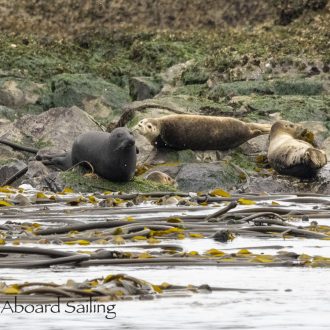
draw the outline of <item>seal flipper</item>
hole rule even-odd
[[[270,133],[271,127],[271,125],[269,124],[250,123],[249,123],[246,123],[252,132],[257,131],[261,132],[259,134],[259,135],[263,134],[267,134]]]
[[[65,156],[60,156],[54,157],[49,161],[49,165],[53,165],[62,170],[66,170],[72,167],[73,165],[72,163],[71,152],[69,152],[64,155]]]
[[[265,133],[258,129],[253,129],[249,130],[251,131],[251,138],[257,137],[257,136],[265,134]]]
[[[310,148],[306,150],[306,159],[310,166],[315,169],[319,169],[325,165],[327,164],[327,159],[326,155],[322,150],[318,150],[313,148]]]

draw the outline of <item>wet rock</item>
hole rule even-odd
[[[155,95],[159,93],[162,87],[161,83],[158,81],[149,77],[132,77],[129,81],[129,93],[131,97],[134,101],[139,100],[149,99],[154,97]]]
[[[238,173],[228,164],[224,162],[220,162],[216,163],[208,164],[201,163],[183,164],[178,174],[175,178],[178,185],[178,189],[184,191],[204,191],[218,187],[222,187],[224,189],[234,189],[236,185],[240,185],[241,183]]]
[[[249,186],[244,192],[258,193],[262,192],[273,193],[313,193],[330,194],[330,163],[323,168],[322,168],[316,177],[312,179],[308,180],[303,180],[298,178],[287,176],[279,175],[275,174],[270,176],[264,177],[259,176],[251,177],[250,180]]]
[[[70,108],[53,108],[39,115],[28,115],[16,121],[14,125],[19,131],[24,132],[24,135],[28,137],[36,144],[42,146],[48,145],[51,146],[56,146],[60,150],[69,150],[75,138],[82,133],[93,130],[100,130],[99,126],[89,117],[87,113],[75,106]]]
[[[20,160],[16,160],[0,167],[0,186],[8,179],[19,171],[25,168],[26,167],[26,163],[25,162]],[[22,178],[20,178],[12,185],[17,186],[22,183]]]

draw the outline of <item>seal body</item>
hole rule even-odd
[[[326,165],[327,159],[325,152],[316,148],[310,143],[306,141],[306,138],[310,133],[300,125],[285,121],[277,121],[271,128],[268,153],[267,157],[270,164],[278,173],[303,178],[310,178],[316,175],[319,169]]]
[[[93,167],[95,173],[106,179],[113,181],[128,181],[133,178],[136,166],[136,155],[137,151],[134,138],[131,132],[126,128],[116,128],[110,133],[93,131],[79,135],[73,144],[71,152],[63,156],[53,158],[52,163],[62,169],[67,169],[76,164],[83,162],[90,163]]]
[[[140,121],[134,129],[143,135],[153,144],[158,147],[168,147],[179,150],[187,149],[198,150],[225,150],[236,147],[256,136],[269,133],[271,126],[267,124],[246,123],[235,118],[192,115],[171,115],[158,118],[147,118]]]

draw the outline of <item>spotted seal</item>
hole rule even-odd
[[[133,129],[143,135],[153,144],[158,147],[168,147],[179,150],[187,149],[198,150],[227,150],[238,146],[252,138],[262,134],[266,134],[270,132],[271,125],[267,124],[249,123],[244,122],[235,118],[227,117],[204,116],[198,115],[170,115],[158,118],[147,118],[140,121]]]

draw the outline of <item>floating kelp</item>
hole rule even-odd
[[[67,265],[77,267],[86,267],[94,265],[113,265],[140,266],[151,265],[174,266],[215,266],[219,267],[228,266],[267,266],[271,267],[284,266],[299,266],[330,267],[330,258],[318,256],[308,256],[308,259],[304,253],[300,255],[296,253],[288,252],[282,250],[275,254],[253,253],[246,249],[241,249],[236,252],[226,252],[213,248],[208,250],[201,254],[196,251],[181,251],[180,247],[165,245],[157,245],[147,251],[143,247],[141,252],[136,252],[136,249],[121,251],[113,249],[99,249],[94,251],[66,252],[59,250],[24,247],[0,246],[0,251],[1,261],[0,268],[45,268],[60,265]],[[38,261],[35,260],[38,255]]]
[[[266,290],[235,288],[221,288],[217,287],[213,288],[207,285],[193,286],[195,285],[173,285],[165,282],[159,285],[155,285],[143,280],[124,274],[112,274],[101,278],[95,278],[91,280],[86,280],[82,282],[77,282],[71,279],[64,284],[59,284],[51,282],[30,282],[7,284],[4,282],[0,282],[0,303],[7,303],[14,302],[40,304],[55,302],[81,302],[86,301],[93,302],[106,302],[122,300],[129,300],[138,299],[142,300],[166,297],[180,297],[189,296],[195,293],[210,293],[213,291],[235,291],[239,292],[254,291],[268,291]]]

